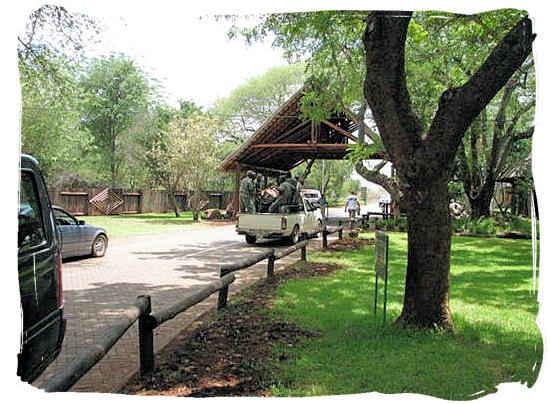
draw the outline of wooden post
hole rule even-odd
[[[228,292],[229,286],[227,285],[220,289],[218,299],[218,311],[223,309],[227,306]],[[222,269],[220,269],[220,278],[221,278],[225,275],[226,275]]]
[[[268,257],[267,272],[267,278],[268,282],[269,282],[273,281],[274,275],[274,274],[275,255],[273,254]]]
[[[241,169],[240,165],[237,164],[235,172],[235,179],[234,190],[235,192],[233,198],[233,205],[235,212],[236,213],[240,211],[239,195],[240,189],[240,183],[241,179],[240,177],[241,173]]]
[[[139,354],[140,374],[143,376],[153,371],[154,367],[153,335],[154,323],[151,319],[150,312],[151,314],[151,297],[148,295],[144,295],[137,298],[146,298],[146,309],[139,317],[138,321],[139,339]]]
[[[301,249],[301,261],[307,261],[307,256],[306,245],[304,245]]]
[[[338,231],[338,236],[339,240],[342,240],[343,236],[343,227],[340,227]]]
[[[326,227],[325,227],[322,232],[322,240],[323,248],[325,251],[328,247],[327,237],[328,231],[327,233]]]

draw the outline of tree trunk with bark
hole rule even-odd
[[[403,308],[399,321],[406,324],[411,324],[421,327],[441,326],[452,331],[453,326],[449,304],[450,278],[449,269],[450,265],[451,226],[446,181],[442,180],[422,190],[407,193],[408,249],[408,256],[406,282]]]
[[[484,217],[490,217],[491,213],[490,207],[492,199],[494,192],[496,181],[492,178],[487,178],[485,184],[479,189],[475,195],[471,195],[470,193],[466,193],[468,198],[469,203],[471,210],[471,218],[476,219]]]
[[[449,304],[451,228],[447,185],[450,178],[451,167],[466,129],[520,66],[531,51],[532,36],[530,19],[524,19],[505,37],[475,74],[462,87],[448,89],[441,96],[439,107],[427,133],[423,130],[420,120],[412,110],[406,85],[404,59],[405,41],[411,12],[372,12],[367,19],[363,41],[365,46],[367,73],[364,90],[385,148],[396,169],[406,204],[408,221],[408,259],[404,303],[398,322],[421,327],[441,327],[450,331],[454,330]]]

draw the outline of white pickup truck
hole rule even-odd
[[[295,244],[305,237],[310,237],[315,236],[322,230],[323,226],[321,211],[306,200],[302,198],[302,204],[292,207],[287,207],[287,213],[239,213],[236,229],[238,234],[244,234],[248,244],[254,244],[258,238],[275,239],[286,239],[290,244]]]

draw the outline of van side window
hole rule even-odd
[[[46,243],[45,232],[37,188],[33,174],[28,171],[21,170],[21,176],[18,215],[18,251],[21,252],[42,244]]]

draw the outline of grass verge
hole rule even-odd
[[[171,213],[156,213],[134,214],[116,215],[94,216],[82,216],[78,218],[96,226],[102,227],[106,229],[111,239],[125,238],[132,236],[140,235],[159,234],[168,231],[180,231],[198,223],[193,221],[192,212],[180,212],[181,217],[176,217],[172,211]]]
[[[393,393],[419,393],[446,399],[464,400],[495,392],[497,384],[505,382],[522,382],[531,387],[536,380],[542,359],[542,337],[535,322],[538,308],[534,286],[530,241],[483,238],[455,237],[453,241],[451,277],[451,307],[457,331],[455,335],[430,331],[412,331],[393,326],[382,327],[381,305],[376,318],[373,313],[375,279],[372,267],[374,248],[370,245],[356,251],[311,254],[311,260],[337,263],[345,268],[329,277],[290,281],[279,288],[273,311],[275,316],[321,334],[321,338],[312,339],[292,348],[284,347],[278,348],[294,359],[283,364],[276,384],[271,387],[270,394],[276,396],[313,396],[370,392]],[[398,317],[402,305],[406,264],[406,234],[390,233],[388,301],[388,318],[390,322]]]

